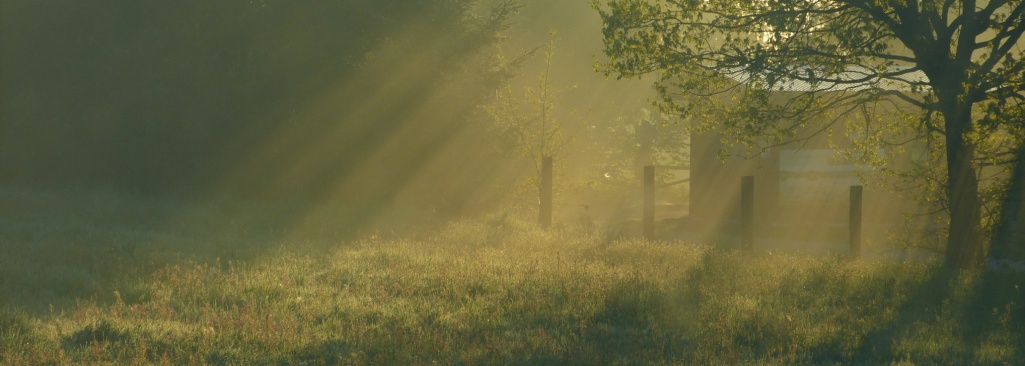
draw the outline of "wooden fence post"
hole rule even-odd
[[[539,215],[539,227],[546,229],[550,227],[552,223],[553,199],[553,160],[551,156],[542,156],[542,162],[541,179],[539,197],[540,202]]]
[[[754,176],[743,176],[741,182],[741,249],[745,251],[752,251],[754,238]]]
[[[655,166],[644,166],[643,183],[643,190],[644,194],[643,201],[643,227],[644,237],[648,240],[655,240],[655,221],[654,217],[655,201]]]
[[[862,214],[863,186],[850,186],[850,214],[849,212],[850,255],[855,259],[860,256],[862,236]]]

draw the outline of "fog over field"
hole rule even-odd
[[[948,239],[959,234],[951,192],[940,112],[917,106],[935,102],[926,77],[915,79],[911,97],[900,100],[879,84],[822,90],[815,78],[850,74],[815,52],[793,57],[782,44],[825,48],[817,41],[784,43],[808,25],[775,10],[731,31],[752,33],[734,39],[697,31],[692,9],[716,4],[630,0],[204,0],[152,1],[0,0],[0,364],[296,364],[1018,364],[1024,359],[1025,243],[1016,244],[1016,222],[1025,222],[1025,150],[1016,121],[1019,76],[994,76],[1004,99],[967,110],[1004,111],[976,119],[977,129],[965,135],[973,149],[975,221],[980,256],[951,252]],[[822,36],[839,49],[893,35],[842,16],[827,21],[810,14],[807,21],[847,23],[849,40]],[[816,1],[736,3],[752,11],[773,6],[819,9]],[[880,101],[848,101],[869,91],[888,95]],[[883,75],[891,69],[866,61],[866,70]],[[916,55],[902,48],[900,63]],[[733,59],[716,52],[746,52]],[[821,14],[851,12],[843,6]]]

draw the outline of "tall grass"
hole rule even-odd
[[[544,231],[505,216],[454,222],[415,235],[305,236],[287,234],[288,228],[269,225],[278,218],[262,218],[259,206],[230,212],[219,207],[79,193],[55,199],[53,193],[7,192],[2,202],[35,205],[27,215],[4,210],[0,268],[0,364],[296,364],[946,364],[1025,364],[1024,275],[1009,273],[950,273],[929,262],[866,261],[850,262],[837,258],[743,253],[690,243],[649,242],[562,230]]]

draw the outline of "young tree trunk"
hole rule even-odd
[[[949,233],[945,255],[945,264],[949,267],[963,269],[983,264],[983,247],[980,224],[980,202],[978,196],[978,188],[979,184],[973,164],[975,149],[975,145],[965,139],[964,135],[971,127],[971,113],[959,113],[955,110],[944,114],[946,122],[946,141],[948,176],[947,196],[949,204],[950,218]]]

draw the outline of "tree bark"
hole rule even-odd
[[[978,193],[979,184],[973,163],[976,148],[972,142],[965,140],[965,133],[971,129],[971,114],[955,107],[945,113],[947,162],[948,174],[947,196],[949,205],[950,217],[949,233],[945,255],[945,264],[950,268],[964,269],[981,265],[983,261],[983,245],[980,225],[981,209]]]

